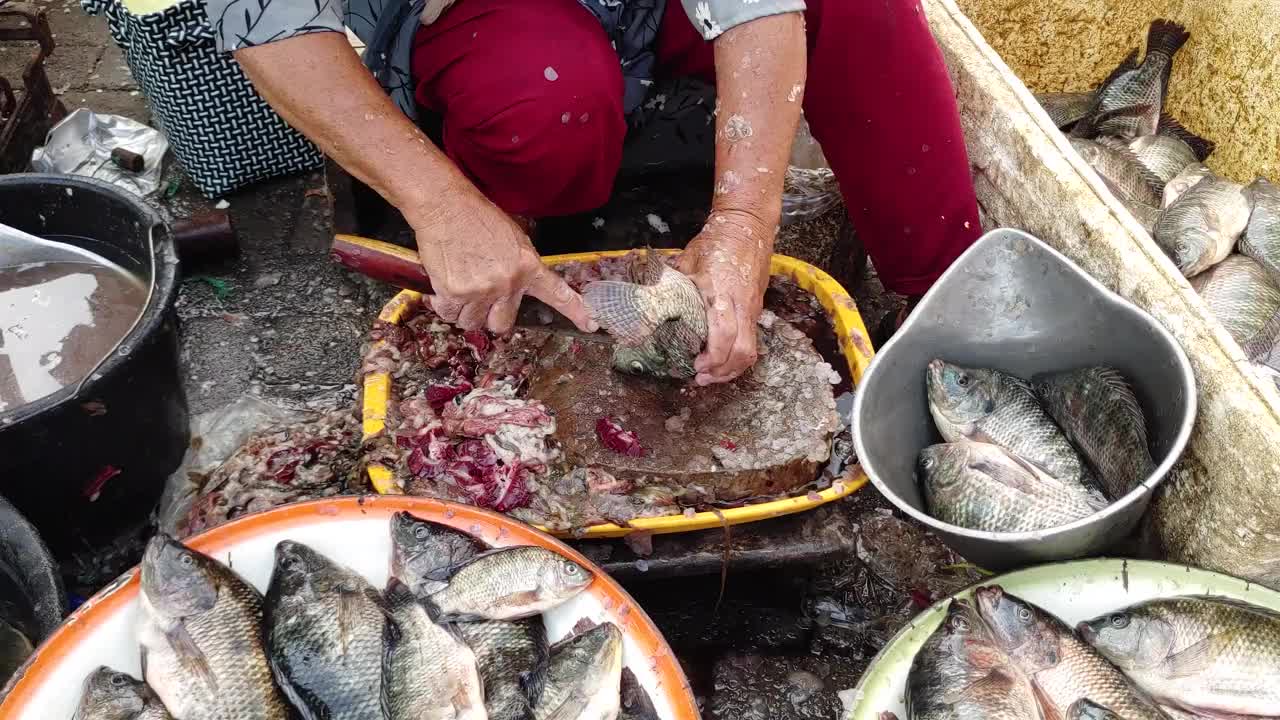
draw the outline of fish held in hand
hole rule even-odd
[[[1212,174],[1192,186],[1162,213],[1153,230],[1153,237],[1162,250],[1172,259],[1184,276],[1193,277],[1225,259],[1232,251],[1236,243],[1248,224],[1251,208],[1243,187]]]
[[[546,684],[542,697],[534,710],[535,720],[614,720],[620,713],[621,676],[623,667],[623,644],[621,631],[611,623],[603,623],[556,644],[552,649]]]
[[[1121,141],[1108,138],[1093,140],[1072,138],[1069,143],[1095,171],[1119,200],[1155,207],[1160,204],[1164,183],[1141,163],[1136,155]]]
[[[454,568],[468,561],[487,550],[487,546],[472,536],[444,524],[418,518],[407,512],[396,512],[391,521],[392,552],[390,574],[405,584],[416,595],[423,597],[444,588]]]
[[[520,546],[494,550],[480,555],[458,568],[445,588],[427,598],[438,610],[442,621],[511,620],[529,617],[543,612],[564,602],[582,592],[595,578],[590,571],[572,560],[546,549],[533,546]]]
[[[1069,628],[1048,612],[1006,592],[998,585],[976,588],[974,596],[979,613],[991,629],[996,645],[1006,652],[1021,670],[1031,676],[1037,690],[1037,696],[1049,717],[1065,715],[1072,705],[1082,699],[1087,699],[1129,720],[1168,720],[1166,716],[1149,697],[1090,646],[1075,636]]]
[[[1280,291],[1260,265],[1246,256],[1234,254],[1210,270],[1191,279],[1190,283],[1204,301],[1213,315],[1236,341],[1243,346],[1253,344],[1265,347],[1273,344],[1280,329],[1270,321],[1280,309]]]
[[[912,720],[1027,720],[1039,717],[1037,701],[1028,679],[1012,665],[1008,656],[996,646],[990,631],[972,606],[963,600],[952,600],[942,623],[929,637],[914,658],[908,676],[905,700],[908,718]]]
[[[382,709],[387,720],[485,720],[483,693],[474,653],[454,631],[433,621],[426,608],[405,585],[392,577],[386,590],[386,599],[393,621],[385,625],[385,648],[382,660]]]
[[[966,368],[936,359],[927,364],[926,381],[929,409],[945,442],[958,442],[965,439],[997,445],[1034,464],[1055,479],[1092,488],[1094,480],[1070,442],[1039,405],[1027,381],[993,369]]]
[[[1203,596],[1186,596],[1151,600],[1083,622],[1078,627],[1079,635],[1158,701],[1194,711],[1280,717],[1280,688],[1275,679],[1280,676],[1280,613],[1231,599]]]
[[[103,666],[96,669],[86,678],[81,699],[72,720],[173,720],[155,693],[143,682],[125,673]]]
[[[1138,63],[1136,49],[1130,52],[1102,83],[1092,110],[1076,124],[1072,132],[1075,137],[1092,137],[1098,134],[1129,138],[1156,133],[1167,94],[1174,56],[1190,37],[1184,26],[1169,20],[1158,19],[1151,23],[1148,30],[1146,48],[1142,62]],[[1136,108],[1145,108],[1141,113],[1118,112]]]
[[[1247,226],[1239,244],[1240,252],[1258,262],[1270,275],[1275,282],[1280,283],[1280,188],[1263,178],[1258,178],[1246,188],[1253,207]]]
[[[181,720],[220,720],[227,717],[242,720],[286,720],[293,713],[274,681],[265,648],[261,619],[263,603],[259,592],[222,564],[161,533],[149,541],[141,565],[141,604],[144,616],[139,632],[145,679],[173,715]]]
[[[633,282],[599,281],[588,283],[583,290],[583,298],[594,319],[617,340],[613,357],[613,366],[621,372],[659,377],[690,378],[696,374],[693,365],[708,335],[706,308],[700,292],[690,278],[667,264],[660,253],[649,251],[633,267]]]
[[[1088,367],[1066,371],[1040,374],[1032,378],[1032,388],[1047,412],[1092,466],[1110,500],[1119,499],[1148,478],[1156,467],[1150,452],[1145,418],[1140,405],[1129,383],[1119,371],[1108,367]]]
[[[1093,496],[1078,484],[1060,481],[997,446],[985,443],[963,441],[930,446],[921,451],[917,464],[917,471],[929,513],[939,520],[970,529],[994,532],[1022,532],[1048,529],[1061,526],[1088,516],[1105,506],[1105,501]]]
[[[349,720],[381,720],[381,696],[383,639],[387,610],[380,594],[364,577],[333,562],[305,544],[285,540],[276,545],[273,571],[265,600],[265,621],[268,653],[279,685],[296,707],[305,708],[310,716],[342,718]]]
[[[457,630],[475,655],[484,694],[484,702],[489,720],[531,720],[533,706],[540,698],[544,688],[549,652],[545,628],[541,616],[515,621],[481,621],[456,624]]]

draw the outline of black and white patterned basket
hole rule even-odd
[[[183,0],[165,10],[145,15],[132,15],[119,0],[80,0],[87,14],[105,16],[111,33],[150,106],[156,126],[166,134],[176,158],[198,189],[208,197],[216,197],[260,180],[319,167],[324,157],[312,143],[291,127],[259,96],[230,53],[219,52],[206,14],[204,0]]]

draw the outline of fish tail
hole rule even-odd
[[[1162,111],[1157,129],[1157,134],[1165,135],[1179,139],[1190,147],[1199,162],[1203,162],[1217,148],[1215,143],[1194,133],[1186,128],[1176,118]]]
[[[1190,34],[1184,26],[1174,21],[1163,19],[1157,19],[1152,22],[1148,30],[1146,50],[1146,54],[1159,53],[1171,58],[1189,39]]]
[[[646,286],[616,281],[594,281],[585,286],[582,295],[592,317],[611,334],[625,342],[638,343],[652,335],[657,328],[646,311],[648,307]]]

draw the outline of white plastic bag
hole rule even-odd
[[[159,188],[163,159],[169,147],[168,140],[158,130],[122,116],[95,113],[82,107],[74,111],[49,131],[45,145],[33,151],[31,165],[36,172],[80,175],[104,181],[140,196],[147,196]],[[112,163],[111,154],[114,148],[122,148],[141,155],[144,160],[144,168],[139,174],[123,169]]]

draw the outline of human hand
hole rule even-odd
[[[690,277],[701,292],[706,305],[709,332],[705,348],[695,361],[696,383],[702,385],[731,381],[751,367],[757,359],[757,323],[763,308],[763,296],[768,283],[773,228],[767,228],[751,214],[728,211],[715,211],[701,233],[690,242],[679,262],[679,269]]]
[[[421,261],[430,278],[434,293],[430,298],[431,306],[442,319],[465,330],[484,328],[500,334],[512,329],[523,296],[530,295],[540,300],[565,316],[584,332],[594,332],[599,327],[591,317],[581,297],[556,273],[543,264],[527,235],[514,220],[473,189],[468,188],[452,194],[449,203],[413,222]]]

